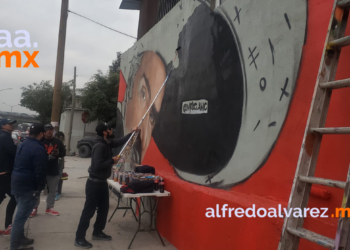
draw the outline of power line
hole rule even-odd
[[[137,38],[127,34],[111,28],[104,25],[93,20],[81,15],[76,13],[69,10],[67,11],[76,15],[86,19],[99,25],[111,30],[121,34],[132,38],[137,39]]]
[[[78,76],[88,76],[97,74],[96,72],[95,74],[91,74],[77,75]]]

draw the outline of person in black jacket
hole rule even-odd
[[[47,205],[45,214],[56,216],[60,214],[54,210],[55,198],[56,193],[56,189],[59,183],[60,176],[59,169],[59,158],[65,157],[66,153],[66,150],[61,140],[53,136],[53,127],[50,123],[45,126],[45,135],[41,142],[44,146],[47,153],[48,160],[46,182],[47,182],[48,192],[46,201]],[[30,216],[31,218],[36,216],[38,207],[40,203],[40,196],[38,197],[36,205],[33,210]]]
[[[7,206],[6,212],[5,225],[5,230],[0,230],[0,234],[7,235],[11,234],[11,226],[13,218],[14,213],[16,208],[16,202],[15,198],[11,193],[11,174],[13,170],[14,161],[16,153],[17,147],[14,143],[11,134],[13,132],[16,121],[17,120],[3,119],[0,122],[0,184],[0,205],[4,199],[6,194],[11,198]]]
[[[45,186],[46,169],[48,163],[47,154],[43,146],[40,141],[44,135],[45,130],[43,124],[32,124],[30,127],[29,136],[18,148],[16,155],[14,168],[12,173],[11,190],[12,194],[15,196],[17,203],[17,211],[13,225],[11,237],[11,250],[15,250],[19,249],[26,250],[33,250],[33,247],[27,247],[35,242],[33,239],[27,239],[24,234],[24,225],[30,215],[32,210],[35,205],[38,196]]]
[[[64,157],[59,157],[58,163],[59,169],[59,183],[57,187],[56,188],[56,194],[55,201],[57,201],[61,195],[63,183],[62,177],[64,169],[64,164],[65,162]],[[65,136],[63,132],[61,131],[60,131],[56,133],[55,137],[60,140],[63,144],[66,150],[66,148],[64,144]]]
[[[75,246],[87,249],[92,247],[92,244],[88,242],[85,238],[88,227],[97,207],[97,216],[92,237],[93,240],[103,240],[107,241],[112,239],[111,237],[103,233],[107,219],[109,207],[109,193],[107,179],[110,177],[113,164],[117,163],[117,157],[112,157],[112,149],[121,146],[127,142],[131,135],[131,133],[120,139],[109,140],[112,135],[112,131],[104,124],[101,124],[96,127],[96,131],[98,136],[95,140],[95,144],[92,150],[91,161],[91,165],[88,171],[89,173],[89,177],[86,184],[86,199],[76,234]]]

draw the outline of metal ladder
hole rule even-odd
[[[349,172],[347,178],[347,182],[330,180],[314,177],[315,170],[323,134],[350,134],[350,127],[324,128],[325,124],[332,91],[334,89],[338,89],[350,87],[350,79],[335,81],[338,63],[342,47],[350,45],[350,36],[344,37],[349,14],[350,0],[335,0],[323,54],[307,123],[294,181],[288,205],[288,209],[295,208],[299,208],[303,209],[307,207],[312,184],[317,184],[345,189],[343,204],[344,207],[349,207],[350,203],[350,186],[349,188],[350,179]],[[334,240],[307,230],[303,228],[304,218],[285,217],[281,238],[279,243],[278,250],[298,250],[300,238],[303,238],[329,249],[340,250],[350,250],[350,239],[349,241],[350,222],[348,216],[339,219],[338,230]]]

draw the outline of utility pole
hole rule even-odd
[[[12,112],[13,107],[20,106],[19,104],[17,105],[10,105],[8,104],[3,102],[3,104],[4,104],[10,107],[11,109],[11,114]]]
[[[55,80],[52,111],[51,118],[51,123],[58,133],[58,130],[61,111],[61,93],[63,77],[64,62],[65,44],[66,36],[66,32],[68,13],[68,8],[69,0],[62,0],[61,10],[61,14],[59,32],[58,44],[56,65]]]
[[[73,86],[72,97],[72,101],[70,117],[70,122],[68,135],[67,148],[67,154],[69,154],[70,150],[71,139],[74,116],[75,102],[75,98],[76,80],[76,66],[74,69],[74,77]]]

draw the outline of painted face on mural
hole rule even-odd
[[[165,67],[161,59],[156,53],[149,51],[139,54],[139,67],[134,76],[130,78],[132,82],[129,88],[128,99],[126,107],[125,125],[127,132],[131,132],[132,128],[136,127],[149,107],[164,81],[166,77]],[[149,145],[152,136],[152,132],[155,125],[156,119],[160,110],[164,94],[164,91],[162,91],[155,102],[150,111],[143,122],[140,127],[141,131],[141,162],[145,154]]]

